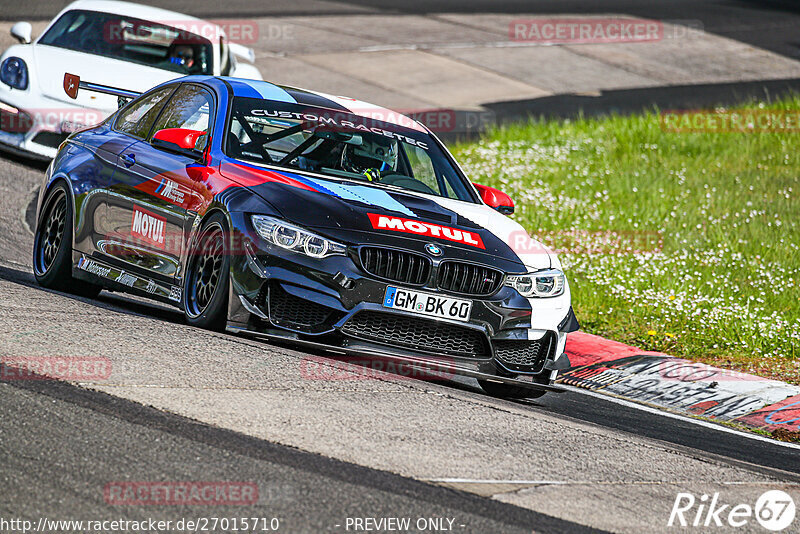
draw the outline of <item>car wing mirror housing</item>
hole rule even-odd
[[[514,213],[514,202],[507,194],[495,188],[475,183],[473,184],[477,189],[483,202],[504,215],[510,215]]]
[[[177,154],[183,155],[192,159],[199,160],[203,158],[203,152],[196,148],[198,140],[207,133],[203,131],[181,128],[169,128],[157,131],[154,135],[151,143],[154,147]]]
[[[27,22],[16,22],[10,29],[10,34],[22,44],[29,44],[32,39],[32,25]]]

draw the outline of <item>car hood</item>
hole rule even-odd
[[[220,168],[222,174],[255,192],[277,210],[287,220],[301,226],[316,230],[327,237],[349,243],[367,243],[416,249],[424,252],[426,244],[433,243],[441,247],[448,258],[469,259],[490,264],[509,272],[552,267],[550,252],[545,247],[531,240],[519,224],[485,205],[392,190],[314,175],[258,168],[232,163],[223,163]]]
[[[87,107],[110,113],[117,110],[117,97],[86,91],[80,91],[76,100],[69,98],[64,91],[63,84],[64,76],[66,72],[78,75],[81,80],[139,92],[143,92],[161,83],[180,77],[180,74],[120,60],[44,45],[35,44],[33,48],[33,65],[29,65],[32,81],[37,84],[42,95],[61,102]]]

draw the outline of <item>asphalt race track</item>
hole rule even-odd
[[[346,517],[363,515],[364,504],[369,503],[369,516],[455,517],[472,531],[493,532],[530,532],[531,528],[544,531],[589,532],[588,528],[514,506],[455,491],[258,440],[229,431],[219,430],[132,403],[55,382],[31,382],[19,385],[0,384],[0,396],[5,412],[15,414],[0,421],[0,433],[3,437],[3,486],[18,488],[15,492],[6,492],[0,516],[90,519],[108,515],[107,505],[92,491],[121,476],[133,480],[194,480],[201,468],[205,477],[214,480],[258,480],[262,503],[247,510],[248,517],[279,518],[286,532],[318,532],[334,530]],[[202,515],[196,507],[186,506],[182,508],[125,510],[129,519],[172,519]],[[213,507],[214,517],[237,517],[240,511],[233,507]]]
[[[96,356],[110,359],[114,370],[109,380],[78,384],[36,380],[0,380],[0,519],[165,519],[248,516],[280,519],[279,532],[347,532],[352,518],[449,518],[454,532],[668,532],[667,521],[677,493],[720,494],[725,503],[753,502],[767,489],[784,489],[796,495],[800,484],[800,447],[572,390],[533,401],[513,402],[486,397],[474,381],[424,382],[383,374],[367,378],[352,369],[337,372],[335,380],[307,374],[308,362],[335,369],[333,357],[231,335],[211,333],[185,326],[178,310],[104,291],[95,302],[38,288],[30,271],[32,204],[43,173],[43,167],[0,153],[0,356]],[[796,38],[800,15],[780,11],[766,3],[726,1],[592,2],[503,2],[506,12],[624,12],[642,16],[703,20],[706,29],[793,57],[799,56]],[[273,14],[375,12],[498,11],[498,4],[488,0],[383,2],[275,1],[259,4],[236,0],[225,3],[159,0],[166,7],[205,16],[240,16]],[[252,506],[118,506],[105,501],[102,489],[113,481],[192,481],[254,481],[260,494]],[[47,18],[64,3],[36,1],[3,7],[3,19]]]
[[[800,480],[798,448],[626,406],[576,391],[522,403],[487,398],[472,382],[428,383],[389,377],[372,380],[312,380],[298,371],[308,353],[229,335],[214,334],[183,326],[177,310],[104,292],[96,302],[42,290],[35,285],[27,263],[33,237],[24,219],[43,169],[7,157],[1,160],[0,218],[2,257],[0,261],[0,344],[5,355],[104,355],[114,362],[111,384],[70,385],[45,381],[4,381],[0,387],[5,416],[0,423],[0,480],[5,488],[0,517],[94,519],[112,516],[173,519],[204,513],[195,507],[117,507],[104,503],[101,488],[111,480],[246,480],[258,483],[261,499],[247,514],[280,518],[285,532],[342,531],[347,517],[451,517],[464,532],[581,532],[585,525],[617,531],[664,527],[676,492],[716,489],[753,500],[768,487],[794,487]],[[602,511],[590,505],[611,486],[617,494]],[[237,510],[214,506],[214,516],[236,515]]]
[[[796,29],[800,24],[800,14],[797,10],[797,4],[788,0],[570,0],[361,0],[339,1],[317,0],[271,0],[267,2],[256,2],[249,0],[230,0],[222,4],[208,0],[151,0],[145,3],[201,17],[243,17],[266,16],[329,15],[398,13],[407,14],[446,13],[490,13],[592,14],[619,13],[640,17],[666,20],[699,21],[705,30],[794,58],[800,57],[800,49]],[[51,18],[69,1],[32,0],[28,2],[3,5],[0,20],[34,20]]]

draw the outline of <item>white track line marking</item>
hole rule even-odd
[[[576,482],[562,481],[532,480],[500,480],[478,479],[450,478],[436,478],[432,479],[423,479],[429,482],[440,483],[459,483],[482,484],[514,484],[537,485],[559,485],[576,484]]]
[[[564,384],[557,384],[570,391],[602,399],[631,408],[641,410],[649,413],[683,421],[719,431],[737,435],[746,438],[764,442],[793,449],[800,450],[800,444],[781,441],[756,434],[744,432],[730,428],[720,424],[693,418],[669,411],[667,411],[606,394],[603,394],[577,387]]]
[[[468,484],[524,485],[682,485],[696,483],[691,481],[559,481],[537,480],[503,480],[481,479],[451,478],[435,478],[431,479],[421,479],[427,482],[435,483]],[[729,485],[775,486],[775,481],[761,482],[757,481],[753,482],[749,481],[744,482],[740,481],[722,481],[715,484]],[[785,483],[786,486],[800,487],[800,484],[794,483]]]

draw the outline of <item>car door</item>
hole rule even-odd
[[[191,171],[199,163],[190,157],[155,147],[151,143],[153,135],[160,130],[170,128],[185,128],[208,132],[210,119],[213,115],[213,96],[207,89],[195,84],[181,84],[163,107],[144,138],[127,147],[121,154],[114,181],[122,198],[116,224],[120,232],[126,234],[128,245],[119,259],[129,264],[135,271],[157,280],[171,283],[181,276],[180,267],[181,255],[186,244],[187,210],[198,203]],[[199,138],[197,148],[203,150],[208,139],[207,135]]]
[[[148,136],[152,127],[171,94],[178,88],[178,84],[172,84],[145,94],[121,110],[112,125],[113,133],[122,140],[127,140],[127,143],[121,143],[115,155],[114,171],[103,199],[104,209],[99,231],[102,235],[102,240],[98,245],[101,253],[112,263],[121,264],[136,263],[137,249],[130,235],[130,218],[132,211],[131,195],[135,193],[135,185],[119,170],[125,167],[122,160],[131,147]]]
[[[74,249],[89,255],[102,254],[108,237],[108,229],[106,225],[108,190],[117,166],[118,155],[136,141],[105,126],[88,130],[75,137],[72,142],[67,144],[64,150],[67,156],[72,158],[74,163],[69,172],[71,177],[78,185],[76,193],[76,205],[81,207],[75,210],[74,230],[75,234]]]

